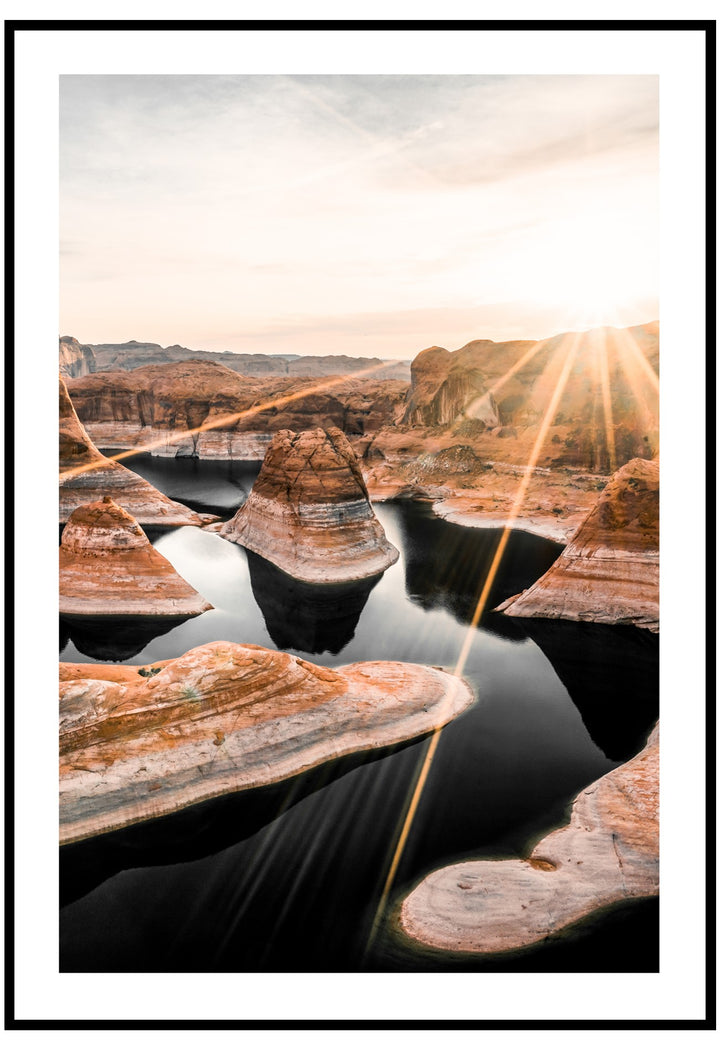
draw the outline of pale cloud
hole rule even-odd
[[[373,356],[395,336],[403,346],[422,334],[408,320],[438,309],[452,344],[469,318],[486,323],[477,307],[506,308],[506,337],[522,337],[522,324],[548,323],[549,330],[527,329],[527,338],[552,333],[571,317],[579,266],[630,323],[657,316],[657,79],[652,77],[342,77],[68,77],[61,78],[61,307],[62,327],[86,342],[134,337],[213,348],[247,348],[246,332],[269,333],[287,317],[312,318],[294,334],[283,333],[283,351],[314,352],[306,340],[325,335],[333,317],[345,318],[338,334]],[[467,337],[502,337],[502,323],[493,312],[494,335],[479,329]],[[386,317],[381,330],[366,317]]]

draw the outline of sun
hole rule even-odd
[[[573,222],[544,227],[542,242],[536,241],[528,253],[523,268],[523,276],[528,300],[535,305],[555,309],[564,322],[562,330],[576,330],[602,326],[624,326],[643,304],[656,299],[656,267],[648,261],[644,243],[637,244],[637,232],[624,231],[611,217],[586,216]]]

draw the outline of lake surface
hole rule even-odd
[[[579,790],[637,752],[657,717],[658,638],[637,629],[515,620],[487,611],[473,637],[464,673],[477,695],[476,705],[443,730],[403,855],[381,931],[368,951],[370,931],[414,780],[429,743],[425,738],[377,755],[345,758],[273,787],[208,802],[176,815],[61,849],[61,971],[354,971],[358,970],[655,971],[658,964],[658,908],[655,900],[618,907],[559,939],[531,950],[479,961],[417,950],[395,932],[395,909],[408,890],[433,868],[461,859],[526,855],[537,839],[566,819],[568,806]],[[388,537],[400,551],[400,561],[371,583],[338,588],[301,585],[243,548],[192,527],[153,535],[154,545],[215,607],[162,633],[126,623],[106,627],[60,623],[62,661],[120,660],[139,665],[174,656],[218,638],[288,650],[330,667],[364,659],[386,659],[454,666],[499,538],[498,530],[469,529],[440,520],[421,503],[394,503],[375,507]],[[164,492],[194,507],[228,516],[248,496],[257,464],[146,458],[126,461]],[[519,532],[512,535],[487,608],[533,583],[561,552],[559,545]]]

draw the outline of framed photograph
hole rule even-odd
[[[6,1028],[459,1029],[714,1029],[713,932],[705,926],[714,837],[706,821],[713,715],[707,700],[705,526],[714,313],[706,276],[714,254],[714,22],[6,22],[6,212],[9,234],[7,539],[15,554],[6,627],[13,666],[7,703],[9,964]],[[59,554],[55,532],[55,420],[59,423]],[[52,355],[59,336],[59,417]]]

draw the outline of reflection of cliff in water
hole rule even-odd
[[[316,585],[304,583],[294,579],[260,556],[247,550],[250,579],[254,597],[263,615],[268,632],[279,649],[291,649],[312,654],[327,652],[337,654],[352,640],[361,614],[372,590],[382,576],[342,585]]]
[[[405,586],[411,600],[425,609],[441,607],[451,612],[460,622],[469,623],[473,616],[502,534],[502,529],[467,528],[436,518],[426,506],[409,504],[397,519],[403,534],[406,573]],[[500,615],[492,615],[492,609],[505,599],[527,588],[546,572],[562,551],[561,544],[522,531],[513,531],[510,535],[486,603],[481,625],[510,639],[525,635]]]
[[[109,616],[79,617],[60,616],[60,647],[61,653],[70,639],[78,651],[89,658],[101,661],[121,662],[136,656],[154,639],[167,633],[181,623],[187,620],[188,616],[170,617],[113,617]]]
[[[626,762],[642,748],[653,725],[658,718],[659,700],[659,637],[649,631],[631,626],[617,626],[592,623],[523,618],[521,626],[547,657],[580,713],[592,739],[609,759]]]

